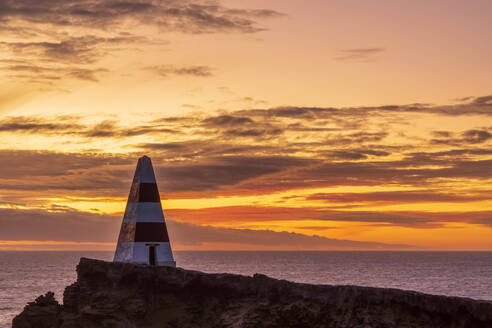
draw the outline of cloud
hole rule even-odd
[[[454,134],[441,132],[442,133],[434,133],[439,139],[432,139],[430,143],[437,144],[452,145],[457,146],[467,144],[477,144],[484,143],[492,139],[492,134],[486,130],[471,129],[473,130],[468,130],[462,133],[460,138],[455,137]]]
[[[204,127],[216,129],[228,137],[236,137],[240,138],[243,137],[268,138],[280,135],[280,134],[284,133],[284,129],[268,123],[259,123],[250,118],[223,114],[225,115],[212,116],[201,121]]]
[[[492,139],[492,134],[487,131],[483,130],[468,130],[462,134],[463,138],[464,141],[470,143],[474,144],[478,143],[482,143],[488,140]]]
[[[477,218],[472,221],[473,223],[482,225],[487,226],[492,228],[492,213],[487,213],[487,215],[482,215],[482,217]]]
[[[266,109],[252,109],[236,111],[235,115],[245,116],[252,118],[258,117],[271,118],[288,118],[310,120],[330,119],[339,118],[341,119],[350,117],[353,119],[359,119],[363,120],[370,116],[378,116],[382,117],[387,114],[406,113],[422,113],[444,115],[454,116],[469,115],[483,115],[488,116],[492,115],[492,102],[488,99],[492,96],[486,96],[474,99],[468,102],[456,105],[450,105],[434,106],[426,104],[394,105],[357,107],[342,108],[326,107],[281,107]]]
[[[463,223],[481,225],[487,225],[492,212],[488,211],[466,212],[455,212],[387,211],[341,210],[337,210],[336,206],[314,207],[292,207],[272,206],[266,207],[265,206],[227,206],[216,208],[188,209],[170,209],[166,211],[167,216],[173,219],[190,223],[200,222],[202,224],[220,224],[224,223],[230,225],[236,224],[245,227],[249,222],[253,225],[263,222],[280,229],[288,221],[298,229],[308,229],[303,222],[309,222],[309,226],[313,225],[326,227],[326,221],[334,222],[327,227],[338,229],[346,229],[343,225],[336,224],[336,222],[357,222],[359,227],[402,227],[416,229],[425,229],[444,228],[447,223]]]
[[[103,56],[111,47],[113,48],[122,44],[143,43],[145,38],[133,36],[123,36],[106,38],[102,37],[98,37],[91,35],[87,35],[79,37],[71,37],[60,41],[50,42],[46,41],[42,42],[0,42],[0,46],[12,51],[17,58],[27,57],[39,58],[62,63],[83,64],[90,64],[95,62]]]
[[[0,209],[0,240],[7,241],[29,240],[38,241],[64,241],[87,242],[116,242],[121,222],[121,217],[82,212],[67,208],[53,208],[46,210]],[[246,246],[250,247],[277,249],[403,249],[411,247],[410,246],[348,240],[334,239],[318,236],[311,236],[297,233],[279,232],[268,230],[235,229],[205,226],[179,222],[167,219],[167,224],[171,242],[175,245],[200,247],[209,244],[229,245],[233,247]],[[19,227],[29,227],[29,229],[23,229]]]
[[[220,228],[208,226],[202,226],[168,220],[168,226],[172,237],[178,243],[185,245],[201,246],[210,243],[253,246],[261,249],[265,248],[272,249],[295,249],[299,250],[314,249],[405,249],[412,248],[411,246],[402,244],[396,245],[373,242],[365,242],[349,240],[327,238],[315,235],[311,236],[299,233],[283,232],[276,232],[269,230],[260,230],[242,229]]]
[[[344,49],[340,50],[338,54],[334,59],[341,61],[348,61],[367,62],[375,60],[376,56],[384,52],[386,50],[383,48],[352,48],[350,49]]]
[[[460,97],[453,99],[454,101],[461,102],[467,102],[472,100],[476,97],[468,96],[466,97]]]
[[[376,202],[405,203],[450,202],[465,202],[481,200],[487,200],[490,198],[487,192],[471,194],[457,193],[444,193],[438,190],[416,190],[411,191],[402,191],[380,192],[356,193],[319,193],[308,196],[307,199],[314,200],[322,200],[331,203],[343,203],[364,202],[368,202],[372,203]]]
[[[101,122],[96,124],[88,130],[84,132],[84,135],[90,138],[99,137],[113,137],[117,135],[118,131],[115,121],[107,120]]]
[[[278,153],[278,149],[274,146],[262,145],[242,145],[224,142],[219,142],[214,139],[206,139],[204,140],[194,140],[179,142],[151,143],[143,144],[138,144],[139,148],[149,153],[158,154],[170,162],[173,162],[175,158],[179,158],[189,160],[201,159],[202,160],[208,159],[212,157],[229,156],[234,155],[238,156],[242,155],[253,156],[261,156],[270,155]]]
[[[436,179],[454,179],[459,178],[488,179],[492,178],[492,174],[488,169],[492,164],[492,160],[444,160],[440,163],[448,167],[436,168],[421,168],[422,163],[408,159],[409,160],[393,161],[338,162],[334,163],[326,162],[322,164],[305,167],[296,170],[295,175],[291,173],[281,177],[282,181],[293,188],[294,186],[301,187],[304,180],[315,176],[317,181],[310,186],[363,185],[369,186],[376,185],[398,185],[402,184],[406,185],[421,186],[432,185]]]
[[[395,226],[399,226],[424,229],[427,228],[438,228],[443,226],[443,224],[437,220],[427,217],[420,217],[414,214],[414,215],[395,213],[376,212],[354,211],[328,211],[318,218],[318,220],[332,221],[361,222],[379,225],[383,223]]]
[[[104,120],[91,124],[87,124],[81,123],[79,117],[63,116],[58,116],[50,118],[35,116],[7,116],[0,120],[0,132],[45,135],[68,135],[72,137],[78,136],[82,138],[120,138],[131,137],[148,134],[164,134],[168,133],[179,134],[180,131],[162,127],[158,124],[122,127],[116,120]]]
[[[477,193],[458,194],[449,186],[458,181],[487,181],[492,179],[488,128],[471,126],[463,131],[432,130],[417,137],[397,134],[398,130],[388,128],[397,115],[403,118],[414,111],[404,106],[383,106],[385,107],[331,108],[288,107],[203,113],[148,119],[127,126],[117,119],[92,121],[79,117],[8,116],[0,120],[0,132],[4,136],[23,139],[23,135],[42,136],[49,140],[63,135],[73,143],[95,145],[99,139],[105,139],[126,149],[126,154],[90,154],[55,153],[48,151],[0,151],[0,157],[8,167],[0,173],[0,189],[25,192],[27,198],[40,191],[55,196],[63,190],[67,195],[100,197],[126,195],[135,159],[145,153],[151,156],[163,181],[160,186],[165,195],[171,197],[185,193],[196,194],[206,192],[208,196],[259,194],[297,189],[349,186],[405,186],[409,188],[428,188],[429,193],[345,195],[341,193],[340,199],[349,202],[346,206],[356,206],[366,198],[373,202],[461,202],[486,200],[487,196]],[[450,115],[448,111],[441,112],[442,107],[416,106],[415,111],[437,115]],[[453,140],[436,146],[435,139]],[[485,109],[487,96],[477,102]],[[477,97],[465,106],[476,106]],[[63,167],[58,161],[69,163]],[[342,205],[333,198],[328,200]]]
[[[50,80],[55,80],[63,78],[70,78],[94,82],[98,82],[98,75],[109,71],[107,69],[99,68],[93,68],[93,69],[77,67],[55,67],[41,66],[25,64],[0,66],[0,70],[10,72],[17,72],[26,73],[23,75],[11,75],[11,77],[18,78],[29,81],[42,81],[48,84]]]
[[[128,149],[128,155],[115,155],[127,166],[129,158],[149,153],[165,179],[163,186],[166,194],[175,193],[208,191],[215,195],[228,194],[262,193],[310,187],[397,185],[433,189],[448,188],[451,181],[476,179],[485,180],[492,179],[490,152],[487,146],[491,135],[487,128],[471,127],[463,132],[443,131],[432,131],[419,137],[417,144],[414,136],[396,135],[397,130],[388,128],[397,113],[402,116],[413,111],[403,106],[386,106],[365,108],[304,108],[290,107],[244,110],[215,113],[199,113],[141,121],[130,126],[114,119],[88,123],[83,118],[71,117],[10,116],[0,119],[0,134],[16,136],[27,134],[47,137],[66,136],[74,142],[93,143],[98,139],[105,138]],[[118,195],[126,194],[112,172],[131,174],[132,166],[123,167],[115,163],[117,167],[105,166],[81,169],[78,173],[64,171],[70,183],[42,178],[23,180],[24,172],[17,172],[14,164],[12,174],[20,178],[0,181],[0,188],[43,190],[67,190],[74,192],[72,186],[79,185],[79,193],[107,195],[111,190]],[[42,151],[38,153],[26,153],[30,163],[45,163],[53,153]],[[415,110],[421,113],[449,115],[448,111],[440,112],[441,107],[427,107],[417,106]],[[455,140],[438,146],[443,151],[435,151],[435,139]],[[95,156],[95,162],[100,161],[95,154],[83,154],[85,161]],[[78,158],[74,154],[64,154],[73,160]],[[476,106],[474,100],[468,106]],[[479,100],[482,105],[488,100]],[[449,190],[442,191],[449,196]],[[395,135],[399,141],[395,144]]]
[[[225,127],[223,126],[231,127],[242,126],[246,124],[253,124],[255,123],[251,118],[228,115],[220,115],[218,116],[213,116],[205,119],[201,122],[206,126],[211,127]]]
[[[147,134],[161,134],[170,133],[187,135],[186,129],[194,130],[192,135],[211,138],[224,137],[267,139],[295,133],[299,137],[285,145],[292,151],[313,149],[327,144],[348,147],[353,149],[331,149],[324,153],[340,158],[344,154],[348,160],[352,156],[359,158],[369,155],[373,156],[384,155],[396,147],[382,144],[389,135],[387,126],[396,114],[416,113],[443,115],[492,115],[492,105],[487,105],[487,100],[478,101],[481,105],[477,108],[475,99],[471,103],[454,106],[453,110],[446,106],[392,106],[345,108],[287,107],[264,109],[241,110],[212,115],[198,114],[176,117],[166,117],[130,126],[123,126],[117,121],[101,121],[92,125],[71,121],[66,124],[78,124],[78,131],[62,126],[66,122],[61,122],[56,118],[24,117],[9,117],[0,121],[0,126],[5,125],[2,131],[9,131],[9,125],[15,123],[16,131],[24,133],[33,133],[40,134],[50,130],[38,128],[43,125],[53,125],[53,120],[60,124],[59,133],[77,134],[91,138],[98,137],[117,137],[121,138]],[[79,69],[73,68],[65,69],[21,64],[9,61],[10,65],[2,67],[0,69],[21,74],[28,73],[25,78],[32,78],[33,74],[38,78],[48,81],[62,77],[67,77],[96,81],[98,75],[105,73],[105,69]],[[430,144],[457,145],[485,143],[491,139],[490,128],[475,128],[464,131],[460,136],[450,131],[432,131],[433,138],[428,140]],[[378,127],[371,127],[367,119],[378,117],[383,123]],[[360,150],[360,144],[370,144],[371,148],[364,146],[365,154],[354,154],[355,147]],[[183,69],[183,74],[196,74],[194,70]],[[308,133],[313,133],[307,142]]]
[[[230,129],[225,132],[226,135],[234,137],[260,137],[264,138],[269,137],[276,136],[283,133],[283,130],[278,128],[269,129],[267,128],[258,128],[260,129],[252,128],[239,128],[237,129]]]
[[[109,154],[73,153],[60,153],[47,151],[13,150],[0,150],[0,159],[2,166],[0,173],[0,190],[3,190],[1,199],[10,199],[14,196],[19,204],[27,204],[38,198],[41,192],[47,197],[63,194],[64,197],[76,196],[85,197],[100,196],[123,197],[127,195],[135,164],[135,157],[117,156]],[[47,203],[41,199],[40,203]]]
[[[169,45],[162,37],[166,32],[178,32],[192,34],[219,33],[255,33],[265,30],[258,22],[267,19],[284,15],[269,9],[246,9],[225,7],[219,1],[197,0],[164,0],[160,1],[148,0],[119,1],[115,0],[48,0],[44,1],[24,0],[4,0],[0,5],[0,33],[3,38],[0,42],[0,49],[23,62],[11,63],[4,62],[0,70],[12,72],[22,71],[22,74],[11,74],[6,77],[11,81],[17,81],[21,83],[42,84],[45,90],[54,90],[67,78],[97,82],[99,73],[109,71],[110,64],[102,68],[94,66],[108,54],[115,56],[115,51],[126,51],[125,58],[130,58],[129,52],[137,53],[142,47]],[[157,65],[147,67],[162,76],[176,75],[181,76],[208,77],[213,75],[210,67],[202,65],[189,66]],[[146,30],[145,36],[133,34],[137,25]]]
[[[54,26],[62,26],[83,27],[93,29],[107,29],[111,27],[120,27],[130,23],[154,26],[163,31],[180,31],[186,33],[203,33],[230,32],[253,33],[264,29],[259,27],[256,20],[273,17],[281,16],[280,13],[270,10],[251,10],[226,8],[217,3],[212,4],[202,1],[177,1],[173,0],[155,1],[148,0],[123,2],[119,1],[61,0],[36,1],[30,0],[7,0],[2,3],[0,10],[0,18],[6,22],[17,21],[32,24],[42,24]]]
[[[44,151],[19,151],[1,150],[0,159],[5,168],[0,172],[0,189],[14,191],[19,190],[26,193],[26,197],[43,191],[55,194],[64,191],[65,195],[94,196],[126,196],[134,168],[136,155],[117,156],[106,154],[81,154],[59,153]],[[243,181],[257,178],[265,175],[277,173],[290,168],[309,165],[312,161],[286,156],[230,156],[211,156],[204,160],[198,162],[194,160],[183,162],[166,162],[154,155],[153,159],[157,174],[162,180],[159,185],[161,191],[167,194],[174,193],[219,190],[224,187],[234,185]]]
[[[178,152],[185,157],[190,157],[185,153],[190,152],[192,153],[199,149],[201,154],[204,150],[203,148],[206,146],[206,142],[202,141],[185,141],[183,142],[176,142],[158,143],[154,143],[140,144],[139,146],[140,148],[152,151],[158,150],[165,151],[174,151]]]
[[[474,104],[481,105],[485,106],[492,105],[492,95],[487,95],[489,96],[484,96],[475,98],[473,101]]]
[[[243,181],[249,180],[263,176],[281,172],[291,168],[300,167],[311,164],[313,160],[284,156],[264,156],[230,155],[226,156],[209,157],[204,161],[196,162],[192,161],[187,163],[186,162],[170,163],[166,165],[159,166],[157,170],[159,176],[165,177],[162,184],[161,182],[162,190],[177,192],[182,192],[212,190],[216,190],[226,186],[232,186]]]
[[[74,122],[71,123],[67,122],[60,123],[58,120],[49,121],[42,119],[34,117],[28,117],[18,116],[16,117],[11,117],[4,119],[0,121],[0,132],[17,132],[40,133],[52,133],[69,131],[73,131],[81,129],[81,125]]]
[[[333,137],[328,141],[332,144],[336,144],[340,145],[347,144],[351,145],[356,144],[360,144],[370,142],[377,142],[381,141],[388,136],[388,132],[355,132],[357,133],[344,134],[340,134]]]
[[[182,104],[181,107],[185,108],[196,109],[194,110],[198,109],[202,109],[202,106],[191,104]]]
[[[162,77],[167,77],[171,75],[182,76],[207,77],[213,76],[212,72],[212,68],[205,66],[183,66],[177,67],[170,65],[160,65],[158,66],[153,66],[145,67],[144,69],[155,73]]]
[[[116,241],[121,221],[117,218],[112,216],[81,212],[70,209],[54,207],[48,210],[32,210],[10,209],[0,208],[0,240],[33,240],[91,242],[106,242]]]
[[[328,157],[339,160],[361,160],[369,158],[370,156],[379,157],[389,156],[390,154],[389,152],[376,150],[364,149],[354,149],[352,150],[335,150],[327,151],[326,154]]]
[[[476,149],[467,148],[465,149],[454,149],[443,151],[417,152],[411,152],[407,154],[408,158],[416,162],[419,161],[422,163],[438,163],[442,161],[446,161],[445,164],[457,157],[463,160],[476,158],[478,156],[492,155],[492,149],[484,148],[474,148]]]

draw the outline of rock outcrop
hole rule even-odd
[[[229,274],[209,274],[181,269],[106,262],[82,258],[77,268],[78,278],[75,283],[67,287],[64,293],[64,304],[60,305],[54,300],[52,292],[40,297],[26,306],[23,312],[13,319],[13,328],[37,328],[54,327],[59,328],[96,327],[178,327],[182,328],[195,327],[234,327],[238,328],[269,327],[396,328],[492,328],[492,302],[474,300],[463,298],[430,295],[402,290],[348,286],[310,285],[278,280],[258,274],[251,277]]]

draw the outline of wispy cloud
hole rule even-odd
[[[103,68],[85,68],[76,66],[66,67],[53,67],[32,65],[27,63],[25,64],[12,65],[4,66],[0,66],[0,70],[11,73],[10,77],[27,81],[33,82],[49,83],[54,80],[59,80],[63,78],[69,78],[95,82],[97,82],[100,74],[108,72],[108,70]]]
[[[157,74],[162,77],[167,77],[171,75],[182,76],[207,77],[213,76],[213,68],[206,66],[182,66],[162,65],[157,66],[150,66],[143,68],[146,70]]]
[[[102,68],[97,66],[108,55],[116,56],[117,52],[136,55],[141,47],[170,46],[164,38],[167,32],[194,34],[227,33],[256,33],[266,29],[259,24],[264,19],[282,16],[279,12],[266,9],[229,8],[216,1],[188,0],[183,1],[167,0],[162,1],[142,0],[135,1],[75,0],[53,0],[43,1],[21,0],[17,1],[7,0],[0,5],[0,35],[4,36],[0,44],[0,50],[18,61],[9,63],[4,60],[2,70],[10,73],[7,78],[13,82],[29,83],[34,85],[43,84],[45,88],[54,89],[66,79],[74,79],[97,82],[99,73],[111,70],[107,63]],[[162,76],[182,76],[205,77],[213,75],[213,69],[204,65],[189,65],[179,66],[156,63],[147,68]],[[148,29],[144,36],[133,33],[137,30],[133,26],[144,26]],[[65,27],[70,27],[70,33],[66,32]],[[136,72],[139,67],[132,67]]]
[[[367,62],[374,61],[378,55],[382,54],[385,50],[384,48],[373,47],[375,48],[357,48],[343,49],[339,51],[337,56],[334,57],[335,60],[344,61]]]
[[[492,139],[492,134],[488,130],[482,129],[474,129],[465,131],[458,137],[454,134],[450,132],[444,132],[442,131],[434,132],[434,135],[438,137],[430,141],[434,144],[443,144],[459,146],[459,145],[474,144],[479,144],[486,143],[487,141]]]
[[[95,62],[113,48],[112,50],[118,49],[120,45],[128,45],[134,43],[143,43],[147,40],[143,37],[131,36],[122,36],[105,38],[92,35],[87,35],[79,37],[70,37],[60,41],[52,42],[47,41],[41,42],[0,42],[0,46],[8,50],[12,51],[17,58],[25,57],[43,59],[61,63],[84,64],[90,64]]]
[[[257,25],[256,19],[280,16],[281,14],[272,10],[254,10],[226,8],[217,3],[211,4],[201,1],[180,1],[168,0],[156,2],[151,0],[121,2],[117,1],[61,0],[52,0],[40,2],[29,0],[8,0],[3,2],[0,12],[0,17],[8,22],[15,20],[32,24],[42,24],[54,26],[66,26],[83,27],[95,29],[106,29],[111,26],[121,27],[125,21],[131,20],[136,23],[155,26],[164,31],[179,31],[190,33],[237,32],[248,33],[257,32],[264,29]]]

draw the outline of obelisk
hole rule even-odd
[[[122,223],[117,246],[113,262],[127,262],[160,266],[171,266],[175,267],[176,264],[173,257],[166,225],[151,159],[146,156],[142,156],[138,161],[125,212]]]

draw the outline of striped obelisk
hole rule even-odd
[[[125,212],[122,223],[117,246],[114,258],[114,262],[128,262],[164,266],[175,266],[175,262],[173,256],[170,244],[166,225],[162,209],[158,190],[151,159],[146,156],[142,156],[138,161]]]

